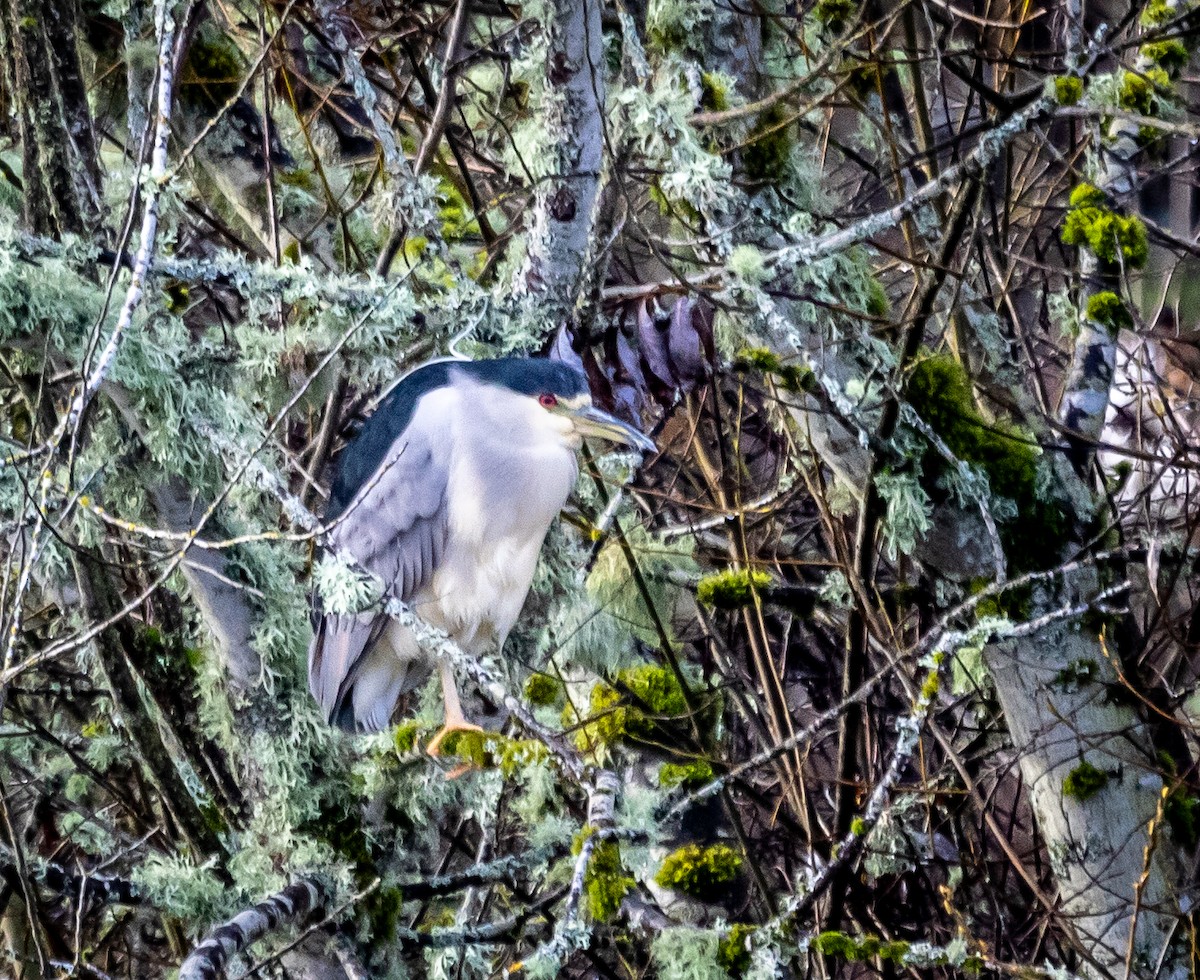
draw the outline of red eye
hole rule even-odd
[[[555,407],[558,403],[557,396],[547,393],[539,396],[538,402],[541,406],[548,409]]]

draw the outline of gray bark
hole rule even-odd
[[[1093,974],[1121,976],[1129,965],[1135,976],[1150,975],[1165,956],[1168,968],[1163,976],[1177,975],[1166,952],[1179,911],[1179,895],[1172,894],[1170,883],[1178,880],[1173,850],[1160,810],[1163,786],[1148,731],[1131,707],[1109,697],[1120,683],[1105,643],[1086,620],[1051,625],[1033,639],[995,644],[984,651],[1036,818],[1059,885],[1063,923],[1092,962]],[[1091,773],[1098,786],[1093,795],[1070,791],[1069,777]],[[1087,573],[1071,584],[1079,599],[1098,591],[1094,573]],[[1055,597],[1040,594],[1036,607],[1049,608]]]
[[[548,332],[572,321],[596,217],[604,144],[603,126],[604,88],[600,0],[554,0],[549,6],[553,14],[543,26],[546,33],[547,59],[545,131],[556,135],[549,176],[540,183],[536,191],[526,259],[515,284],[515,292],[536,295],[541,302]]]

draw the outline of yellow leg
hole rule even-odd
[[[451,665],[446,659],[439,659],[439,669],[443,689],[444,709],[444,724],[429,743],[426,750],[430,756],[439,756],[441,743],[449,733],[459,731],[484,731],[481,727],[467,721],[463,712],[457,689],[455,676]]]

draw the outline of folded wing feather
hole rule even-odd
[[[447,426],[426,397],[382,464],[350,502],[328,539],[332,551],[346,554],[384,582],[390,596],[406,601],[431,579],[444,547],[447,528],[446,488]],[[322,611],[319,596],[314,595],[314,635],[308,658],[310,688],[329,722],[351,731],[375,731],[387,726],[398,695],[421,684],[430,671],[411,635],[398,627],[384,613],[335,614]]]

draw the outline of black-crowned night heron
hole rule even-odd
[[[593,407],[586,377],[566,364],[545,360],[511,358],[485,361],[437,361],[418,368],[395,386],[342,454],[326,515],[331,549],[350,555],[427,623],[444,629],[467,654],[479,654],[491,644],[502,646],[524,603],[545,535],[570,494],[578,473],[577,453],[584,437],[596,436],[649,452],[655,444],[631,426]],[[315,633],[309,652],[309,686],[330,722],[350,731],[374,731],[387,727],[399,696],[424,682],[433,666],[412,633],[378,609],[345,615],[324,612],[315,598]],[[430,751],[447,731],[476,728],[464,718],[451,664],[440,662],[446,720]]]

